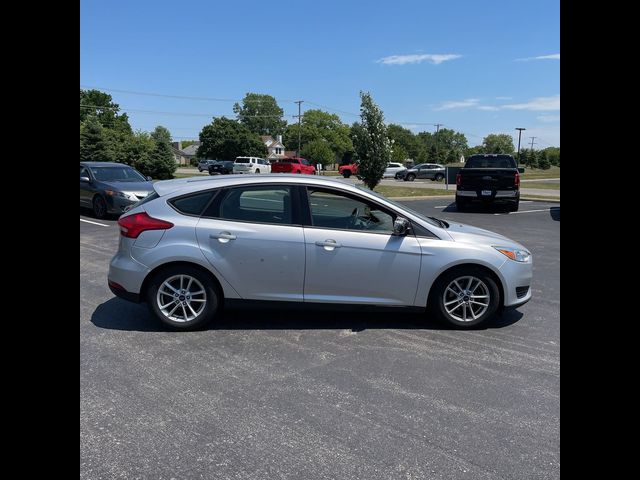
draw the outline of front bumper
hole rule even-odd
[[[107,208],[108,213],[117,214],[121,214],[125,212],[127,208],[133,205],[139,201],[138,199],[132,200],[127,198],[116,196],[106,196]]]
[[[499,270],[503,280],[504,296],[504,307],[508,307],[515,308],[524,304],[530,300],[532,295],[532,291],[531,287],[533,267],[532,262],[528,263],[523,263],[510,260],[506,260]],[[525,295],[519,297],[517,289],[521,287],[528,287]]]

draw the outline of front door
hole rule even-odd
[[[311,219],[311,225],[304,228],[306,255],[306,269],[304,287],[304,302],[345,303],[413,306],[415,299],[420,270],[421,254],[420,245],[414,236],[393,236],[394,213],[364,198],[331,189],[307,187]]]
[[[242,298],[260,300],[303,301],[305,246],[302,226],[293,222],[298,208],[292,208],[293,187],[285,185],[266,185],[262,186],[245,186],[226,189],[217,196],[197,224],[196,232],[200,248],[209,262],[239,294]]]

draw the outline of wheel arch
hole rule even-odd
[[[500,297],[499,300],[499,308],[504,307],[505,298],[504,283],[502,278],[496,270],[485,264],[474,262],[466,262],[448,266],[440,271],[437,276],[431,284],[427,296],[427,307],[429,306],[430,298],[433,294],[434,288],[444,275],[456,270],[463,270],[469,268],[476,268],[483,271],[493,279],[498,288]]]
[[[161,264],[152,269],[146,276],[142,283],[139,294],[141,301],[145,301],[147,296],[147,290],[152,279],[156,274],[164,269],[179,266],[188,266],[196,269],[200,271],[211,279],[214,286],[218,291],[220,299],[220,306],[223,307],[225,298],[224,291],[221,283],[213,272],[210,270],[197,263],[183,260],[179,260],[177,261],[173,261]]]

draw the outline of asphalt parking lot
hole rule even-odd
[[[220,321],[203,332],[171,333],[154,320],[146,307],[114,298],[106,284],[108,263],[117,248],[118,230],[114,220],[96,220],[81,210],[80,239],[80,374],[81,478],[356,479],[546,479],[559,478],[560,204],[523,201],[515,213],[480,209],[459,213],[449,200],[435,199],[406,202],[411,208],[445,219],[493,230],[523,243],[532,251],[534,263],[533,299],[517,311],[508,312],[481,330],[454,331],[418,314],[235,310],[226,311]]]

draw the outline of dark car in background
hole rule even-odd
[[[203,160],[199,161],[197,167],[199,172],[208,171],[210,165],[211,165],[216,162],[213,160],[207,159],[209,160]]]
[[[229,161],[225,160],[217,160],[209,165],[208,170],[210,175],[223,174],[233,174],[233,169],[234,161],[232,160]]]
[[[108,213],[121,214],[127,210],[130,206],[145,198],[154,191],[151,177],[146,177],[128,165],[111,162],[80,162],[80,206],[92,209],[96,218],[104,218]]]
[[[478,154],[469,156],[464,166],[457,174],[456,181],[456,206],[458,211],[462,211],[467,205],[474,201],[478,201],[486,205],[501,202],[505,203],[510,211],[517,211],[519,207],[520,189],[520,176],[516,161],[511,155],[501,154]]]
[[[446,170],[444,166],[439,164],[433,164],[423,163],[414,166],[406,170],[402,170],[396,173],[395,178],[404,180],[405,181],[414,181],[416,178],[421,179],[429,179],[433,181],[440,181],[444,179]]]

